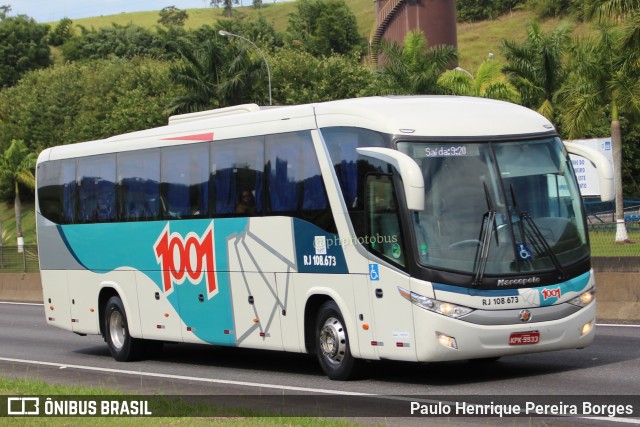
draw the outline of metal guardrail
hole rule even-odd
[[[4,273],[27,272],[39,272],[38,251],[37,245],[24,245],[21,249],[17,246],[8,246],[4,245],[0,247],[0,272]]]

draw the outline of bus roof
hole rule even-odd
[[[260,107],[250,104],[176,116],[172,116],[166,126],[114,136],[106,139],[51,148],[42,152],[38,161],[91,155],[192,142],[199,142],[335,126],[361,127],[389,134],[405,134],[435,138],[459,138],[531,135],[553,132],[555,127],[545,118],[532,110],[511,103],[481,98],[450,96],[387,96],[357,98],[294,106],[270,107]]]
[[[383,97],[360,98],[323,103],[316,106],[319,127],[336,126],[338,121],[348,122],[351,127],[357,122],[362,122],[375,130],[392,134],[410,133],[416,136],[435,137],[454,137],[498,136],[549,133],[555,129],[546,118],[527,108],[507,102],[473,97],[445,96],[391,96]]]

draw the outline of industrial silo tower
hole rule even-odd
[[[407,33],[414,29],[420,29],[425,35],[429,46],[446,45],[457,47],[456,14],[456,7],[455,0],[374,0],[376,17],[376,22],[370,36],[371,59],[377,63],[376,47],[381,40],[388,40],[402,43]]]

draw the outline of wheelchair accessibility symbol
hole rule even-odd
[[[369,270],[370,280],[373,281],[378,281],[379,279],[379,265],[377,264],[370,264],[369,266]]]
[[[523,260],[532,260],[533,258],[532,251],[530,245],[526,243],[518,243],[517,246],[517,250],[519,258]]]

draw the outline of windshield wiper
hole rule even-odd
[[[474,265],[476,270],[472,284],[474,286],[481,286],[487,263],[491,237],[495,234],[497,240],[497,233],[495,233],[496,219],[496,210],[495,206],[485,182],[483,182],[484,190],[487,202],[488,211],[484,214],[479,239],[480,245],[476,254]]]
[[[528,212],[521,210],[517,201],[513,184],[510,187],[514,210],[520,219],[520,224],[521,235],[523,240],[522,244],[525,245],[525,238],[528,236],[537,253],[546,253],[556,269],[560,274],[560,278],[563,279],[567,276],[556,254],[555,254],[540,230],[533,220]],[[526,232],[525,225],[528,225],[530,229],[529,233]],[[542,247],[542,252],[539,248]]]

